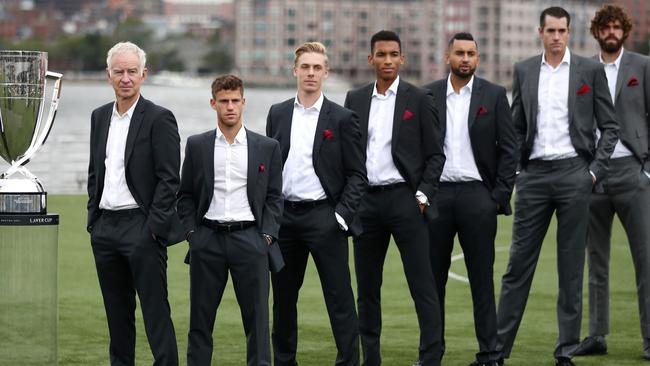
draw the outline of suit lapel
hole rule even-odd
[[[257,187],[258,175],[260,168],[258,164],[258,156],[260,156],[259,147],[259,141],[256,136],[250,133],[246,129],[247,143],[247,155],[248,159],[247,174],[247,196],[252,213],[256,213],[255,200],[255,188]]]
[[[286,102],[286,104],[281,107],[280,113],[281,119],[279,129],[279,135],[278,139],[280,143],[281,147],[283,165],[287,158],[290,147],[291,132],[293,111],[295,99]]]
[[[579,82],[581,73],[579,60],[573,55],[572,55],[570,64],[569,79],[568,105],[568,116],[569,124],[573,124],[573,116],[575,109],[575,105],[577,92],[579,87]]]
[[[111,121],[113,108],[109,106],[105,111],[100,118],[101,118],[98,122],[99,133],[98,136],[98,147],[97,155],[98,157],[97,161],[104,162],[106,158],[106,150],[108,135],[109,130]],[[103,185],[103,177],[99,177],[102,178],[102,183]],[[105,168],[103,164],[101,166]]]
[[[396,143],[399,139],[398,140],[399,132],[400,128],[403,121],[403,117],[406,107],[410,92],[408,84],[400,80],[396,97],[393,123],[392,138],[391,145],[392,143],[392,150],[394,151]]]
[[[367,135],[369,124],[369,115],[374,87],[374,83],[372,83],[364,90],[364,94],[363,100],[364,104],[360,112],[362,114],[359,116],[360,120],[360,128],[364,135]]]
[[[435,100],[436,108],[438,112],[438,117],[440,124],[441,131],[441,135],[444,137],[446,133],[446,100],[447,82],[443,82],[445,83],[440,83],[438,87],[434,91],[434,96]]]
[[[315,167],[316,165],[316,159],[321,146],[324,139],[324,131],[329,125],[329,119],[330,105],[328,99],[324,98],[319,115],[315,133],[313,146],[312,157],[312,162]]]
[[[627,52],[623,51],[621,62],[619,66],[616,85],[615,90],[615,96],[614,100],[618,99],[619,95],[626,80],[629,80],[630,58]]]
[[[468,129],[470,132],[477,116],[480,103],[479,99],[482,94],[481,92],[482,84],[481,80],[475,76],[472,87],[470,103],[468,119]]]
[[[526,115],[531,117],[528,121],[529,125],[528,131],[534,133],[536,127],[538,104],[538,99],[539,83],[542,55],[536,58],[535,58],[528,71],[526,70],[528,75],[530,75],[528,80],[526,89],[521,91],[526,94],[526,99],[529,103],[525,103],[526,109]]]
[[[204,139],[202,142],[202,155],[205,160],[204,168],[205,184],[205,189],[207,190],[209,199],[207,200],[208,208],[214,193],[214,152],[215,148],[216,128],[209,133],[204,135]]]
[[[136,138],[139,132],[143,120],[145,108],[145,100],[141,95],[137,104],[130,121],[127,137],[125,151],[125,155],[124,160],[125,168],[128,166],[130,157],[133,151],[134,146]]]

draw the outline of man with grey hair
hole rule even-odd
[[[167,259],[166,246],[181,241],[178,218],[175,208],[175,194],[179,187],[180,139],[175,118],[171,112],[141,97],[140,88],[147,75],[146,55],[136,44],[122,41],[110,49],[107,58],[107,77],[115,92],[115,100],[94,110],[91,117],[90,154],[88,177],[88,229],[107,316],[110,339],[109,353],[111,365],[135,365],[135,293],[139,297],[147,336],[154,359],[154,365],[178,365],[177,345],[167,295],[166,263]]]

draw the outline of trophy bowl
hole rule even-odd
[[[46,193],[40,181],[25,166],[47,139],[53,125],[60,95],[61,74],[47,71],[47,53],[36,51],[20,51],[2,50],[0,54],[0,155],[10,166],[0,177],[0,214],[47,214]],[[43,118],[46,85],[48,79],[54,80],[51,99],[46,118]]]

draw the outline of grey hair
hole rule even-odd
[[[146,53],[139,47],[135,44],[131,42],[125,41],[127,42],[120,42],[116,44],[108,51],[106,60],[107,64],[107,69],[110,73],[112,66],[112,58],[117,54],[126,53],[130,52],[138,56],[139,62],[139,68],[140,72],[143,72],[146,64]]]

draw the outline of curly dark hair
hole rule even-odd
[[[211,86],[212,93],[212,97],[216,99],[216,94],[221,90],[239,90],[243,97],[244,88],[242,80],[234,75],[221,75],[214,80]]]
[[[598,33],[600,29],[606,27],[610,21],[620,21],[624,33],[623,36],[623,41],[627,39],[633,26],[632,20],[625,10],[621,7],[617,5],[605,4],[597,11],[591,22],[590,31],[595,38],[598,39]]]

